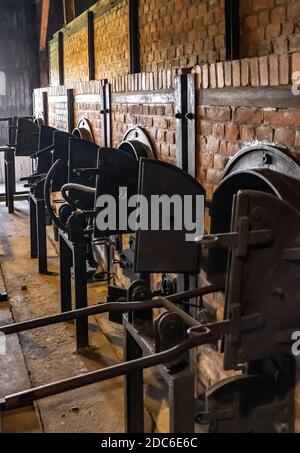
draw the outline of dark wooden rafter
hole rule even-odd
[[[239,0],[225,0],[225,25],[226,35],[225,39],[226,43],[226,59],[231,60],[240,59],[240,15]]]
[[[48,30],[49,18],[50,6],[51,0],[41,0],[41,8],[40,31],[40,36],[39,53],[40,59],[39,57],[40,67],[40,82],[41,86],[47,86],[49,81],[48,74],[48,69],[47,46],[47,40]]]
[[[130,35],[130,63],[131,73],[140,73],[140,47],[139,24],[139,0],[129,0],[129,17],[130,25],[129,23]]]
[[[40,51],[44,51],[46,48],[47,44],[47,40],[48,28],[49,20],[50,4],[51,0],[41,0],[41,15],[40,36]]]

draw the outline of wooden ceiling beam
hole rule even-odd
[[[49,18],[50,4],[51,0],[41,0],[41,16],[40,37],[40,51],[44,51],[46,49],[47,43],[48,26],[49,22]]]

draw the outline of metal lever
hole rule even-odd
[[[196,238],[196,243],[204,247],[209,248],[213,248],[217,246],[224,248],[229,248],[236,247],[240,246],[240,233],[235,232],[233,233],[225,233],[214,235],[210,235]],[[261,245],[266,244],[272,241],[272,237],[271,230],[257,230],[255,231],[250,231],[248,237],[248,245]]]

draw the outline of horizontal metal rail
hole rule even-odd
[[[114,302],[106,303],[77,310],[57,314],[18,323],[11,324],[0,327],[0,332],[6,335],[10,335],[65,322],[106,313],[119,312],[124,312],[138,310],[160,308],[165,308],[173,312],[177,312],[183,319],[188,326],[199,325],[199,323],[182,310],[174,305],[175,303],[196,297],[200,297],[220,290],[222,288],[211,286],[206,287],[193,290],[171,296],[167,299],[163,298],[156,298],[152,300],[140,302]]]
[[[104,369],[92,372],[46,385],[8,396],[0,400],[0,411],[14,410],[30,406],[34,401],[46,398],[90,385],[119,377],[127,374],[133,371],[140,371],[171,362],[179,357],[189,350],[202,345],[216,342],[224,335],[229,333],[232,329],[232,320],[214,323],[203,326],[176,307],[176,312],[179,311],[193,326],[187,332],[187,339],[171,349],[143,358],[123,363]],[[258,314],[241,318],[241,331],[256,329],[263,324],[263,318]],[[167,303],[163,300],[157,299],[157,305],[173,305],[171,302]]]

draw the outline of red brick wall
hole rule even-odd
[[[126,132],[131,128],[137,125],[146,129],[155,147],[158,158],[176,164],[176,125],[174,104],[151,103],[135,104],[130,98],[130,94],[153,91],[158,92],[174,89],[175,72],[167,71],[168,72],[153,74],[154,73],[133,75],[111,79],[112,95],[116,93],[120,94],[125,93],[129,94],[128,101],[120,103],[112,102],[112,136],[113,146],[117,147],[121,143]],[[96,143],[102,146],[101,101],[100,91],[102,84],[99,80],[92,82],[78,83],[71,85],[74,89],[74,117],[75,127],[81,118],[88,118]],[[49,116],[49,125],[66,131],[68,119],[66,91],[67,85],[63,87],[54,87],[48,88]],[[35,91],[34,97],[35,101],[35,115],[41,111],[42,103],[42,93],[44,89]]]
[[[68,131],[68,113],[66,91],[65,87],[55,87],[48,89],[48,119],[49,125],[56,128],[64,131]]]
[[[147,72],[158,71],[166,69],[191,68],[198,64],[225,61],[225,33],[224,0],[173,0],[166,2],[159,0],[140,0],[140,28],[141,70]],[[286,54],[298,51],[300,42],[300,0],[240,0],[241,28],[241,56],[246,57]],[[101,1],[92,8],[95,12],[95,33],[96,79],[128,74],[130,70],[129,39],[129,11],[128,0],[123,0],[111,9],[99,15]],[[86,15],[75,19],[74,26],[70,23],[64,31],[65,35],[64,44],[65,78],[67,83],[84,80],[88,80],[87,27]],[[58,61],[57,36],[50,44],[50,72],[52,85],[58,84]]]
[[[55,86],[59,85],[59,65],[58,46],[58,42],[57,38],[51,41],[49,45],[49,78],[50,84],[51,86]]]
[[[129,73],[129,11],[127,0],[124,0],[110,11],[102,16],[95,18],[95,53],[96,57],[95,68],[95,78],[99,80],[106,78]]]
[[[121,142],[124,135],[128,128],[138,125],[146,129],[152,141],[155,145],[158,158],[171,163],[176,164],[176,144],[175,146],[176,121],[174,117],[174,107],[171,105],[149,105],[127,104],[112,104],[113,136],[113,146],[118,146]]]
[[[240,0],[241,16],[241,44],[242,56],[246,57],[261,56],[274,53],[277,54],[298,51],[300,44],[300,29],[299,25],[300,11],[300,4],[299,0]]]
[[[198,178],[205,185],[209,198],[218,183],[221,174],[229,158],[244,146],[254,141],[274,143],[289,148],[296,156],[300,157],[300,109],[285,109],[238,107],[222,106],[222,100],[220,97],[220,106],[203,105],[198,107],[197,114],[197,160]],[[198,89],[233,87],[257,87],[276,86],[292,84],[294,71],[299,70],[300,54],[296,54],[264,57],[207,65],[196,68]]]
[[[300,158],[300,109],[281,109],[234,107],[219,107],[203,106],[198,109],[198,124],[199,128],[198,143],[198,175],[210,194],[218,183],[221,174],[230,157],[231,157],[244,146],[255,141],[272,143],[286,147]]]
[[[80,119],[84,118],[88,119],[90,124],[94,139],[96,144],[102,145],[101,126],[101,114],[100,112],[101,108],[101,104],[98,102],[75,102],[74,111],[74,115],[75,125],[77,125]]]
[[[225,48],[224,37],[225,33],[224,0],[200,1],[173,0],[166,2],[162,0],[140,0],[140,30],[141,52],[141,66],[143,71],[153,71],[172,68],[192,67],[197,63],[225,60]]]
[[[88,31],[86,26],[82,27],[74,33],[72,31],[65,33],[64,38],[64,79],[66,84],[71,83],[75,81],[85,81],[89,79],[88,64]]]

